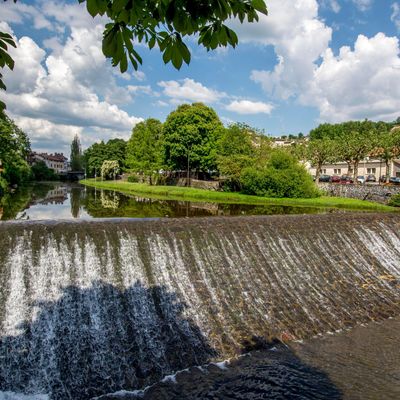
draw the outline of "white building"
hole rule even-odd
[[[358,168],[358,176],[374,175],[377,179],[381,176],[386,174],[386,169],[385,162],[378,159],[370,159],[366,158],[366,159],[360,162]],[[349,171],[347,162],[339,162],[337,163],[324,164],[321,169],[321,174],[330,175],[337,175],[339,176],[349,172],[351,176],[354,172],[352,166]],[[389,176],[395,176],[400,177],[400,159],[395,159],[390,163],[389,168]],[[316,176],[316,167],[308,165],[308,169],[310,174]]]
[[[64,173],[69,170],[69,166],[68,159],[61,153],[48,154],[46,153],[39,153],[33,152],[30,156],[30,164],[34,164],[39,161],[43,161],[49,169],[53,169],[57,173]]]

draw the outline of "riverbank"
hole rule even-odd
[[[102,189],[113,190],[128,194],[157,199],[182,200],[195,202],[201,201],[221,203],[249,204],[260,205],[271,205],[294,206],[353,209],[351,210],[370,211],[397,212],[396,208],[368,201],[353,199],[336,197],[322,196],[318,198],[305,199],[279,198],[268,198],[229,192],[218,192],[192,188],[171,186],[151,186],[146,184],[132,183],[124,181],[95,181],[94,178],[80,181],[82,184]]]

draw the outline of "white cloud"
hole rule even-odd
[[[369,10],[373,3],[373,0],[352,0],[352,2],[362,11],[364,11]]]
[[[392,22],[395,24],[396,28],[400,31],[400,4],[396,2],[391,5],[392,12],[391,17],[390,16]]]
[[[171,98],[171,102],[174,104],[178,104],[185,101],[211,103],[213,103],[226,96],[226,94],[206,87],[200,83],[188,78],[178,81],[164,81],[158,82],[158,85],[163,88],[163,94]]]
[[[274,107],[270,104],[262,102],[255,102],[247,100],[235,101],[230,102],[230,104],[225,107],[229,111],[235,112],[239,114],[257,114],[261,113],[270,114]]]
[[[319,0],[321,5],[324,7],[331,9],[334,13],[339,13],[341,9],[341,7],[338,1],[336,0]]]
[[[259,24],[246,24],[242,25],[235,21],[233,26],[238,32],[241,42],[258,43],[264,45],[272,45],[277,55],[278,62],[273,70],[258,70],[252,71],[251,78],[254,82],[260,83],[265,91],[269,94],[279,98],[286,99],[307,88],[316,67],[315,62],[327,48],[332,35],[332,29],[326,26],[318,17],[318,2],[314,0],[271,0],[268,2],[269,16],[261,16]]]
[[[358,36],[353,50],[346,46],[341,48],[338,57],[329,49],[325,52],[321,65],[315,72],[313,81],[308,91],[299,96],[302,104],[313,105],[319,108],[321,118],[326,121],[343,121],[351,119],[362,119],[366,118],[388,120],[393,120],[398,116],[400,108],[400,85],[396,84],[400,81],[400,51],[398,37],[386,37],[382,32],[370,39],[362,35]]]
[[[15,61],[14,71],[4,70],[4,79],[8,89],[4,96],[8,111],[15,120],[21,122],[30,136],[34,145],[42,148],[46,146],[51,147],[58,143],[62,146],[77,132],[81,133],[83,143],[89,144],[102,137],[107,131],[109,136],[116,135],[121,137],[128,136],[133,126],[142,119],[130,115],[117,105],[132,102],[132,95],[128,89],[119,85],[113,74],[113,69],[102,54],[101,45],[103,26],[89,16],[90,20],[78,16],[86,13],[81,6],[49,3],[42,3],[47,16],[51,16],[61,23],[71,23],[69,36],[64,40],[50,38],[43,44],[52,50],[50,55],[29,37],[18,38],[17,49],[12,48],[10,52]],[[47,139],[46,132],[52,132],[52,141]]]

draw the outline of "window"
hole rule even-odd
[[[322,169],[322,174],[326,174],[327,169],[326,171],[326,169]]]
[[[334,174],[336,175],[340,175],[341,173],[341,169],[334,169]]]
[[[376,168],[367,168],[367,174],[376,174]]]

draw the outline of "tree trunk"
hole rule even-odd
[[[359,184],[358,180],[357,182],[358,171],[359,161],[357,160],[358,161],[354,161],[354,172],[353,176],[354,184]]]
[[[387,183],[389,182],[390,174],[390,169],[389,160],[385,160],[385,182]]]
[[[322,168],[322,163],[319,162],[317,165],[316,171],[315,182],[318,183]]]

